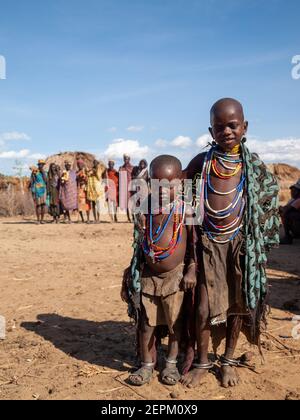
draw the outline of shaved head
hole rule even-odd
[[[229,98],[223,98],[216,102],[211,109],[210,113],[211,125],[209,130],[214,140],[224,151],[229,152],[239,145],[247,132],[248,126],[248,122],[245,120],[243,107],[241,103],[235,99]]]
[[[219,116],[221,114],[226,110],[229,113],[231,113],[237,116],[239,116],[240,119],[244,121],[244,112],[242,104],[237,100],[232,98],[225,98],[218,100],[212,107],[210,113],[211,120],[211,124],[213,124],[213,122],[214,118]]]
[[[150,169],[151,178],[156,179],[166,179],[173,180],[171,179],[181,178],[182,174],[182,166],[180,161],[176,157],[168,155],[161,155],[152,161]]]

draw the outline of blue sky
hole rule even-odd
[[[250,125],[250,145],[268,161],[283,161],[300,166],[300,81],[292,78],[292,57],[300,54],[300,32],[299,28],[300,2],[296,0],[229,0],[225,2],[221,0],[88,0],[6,1],[0,0],[0,55],[6,59],[6,80],[0,80],[0,172],[11,173],[16,157],[27,166],[40,155],[46,155],[68,150],[80,150],[91,151],[104,158],[111,157],[119,158],[124,151],[131,152],[134,162],[144,156],[150,159],[156,154],[171,153],[181,158],[184,164],[198,152],[207,140],[206,134],[209,123],[209,110],[214,101],[225,96],[236,97],[243,102]]]

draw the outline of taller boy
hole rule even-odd
[[[279,240],[278,230],[279,224],[277,205],[278,186],[276,181],[256,154],[250,154],[244,143],[249,122],[245,121],[243,107],[237,100],[226,98],[215,103],[211,110],[211,125],[210,132],[214,140],[212,147],[207,153],[202,153],[192,160],[186,171],[186,178],[195,180],[195,190],[197,213],[201,215],[198,221],[198,240],[197,247],[199,274],[198,279],[196,336],[197,342],[198,362],[193,365],[193,370],[182,378],[182,383],[189,387],[197,386],[212,366],[208,358],[208,349],[211,327],[222,324],[226,324],[226,352],[221,358],[221,369],[222,383],[223,387],[234,386],[239,382],[235,367],[239,363],[233,358],[239,335],[245,320],[252,320],[252,340],[258,344],[261,318],[264,312],[267,284],[265,271],[266,253],[271,247],[278,244]]]

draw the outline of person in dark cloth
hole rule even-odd
[[[141,386],[151,381],[156,362],[156,357],[153,352],[156,331],[158,327],[167,326],[169,331],[169,339],[168,354],[165,367],[161,375],[162,382],[168,385],[175,385],[181,378],[177,365],[181,325],[181,311],[184,298],[184,292],[194,288],[196,284],[196,273],[193,249],[189,249],[189,244],[193,244],[192,227],[186,225],[188,214],[187,207],[182,198],[181,186],[182,170],[180,161],[172,156],[160,156],[152,162],[150,171],[151,178],[167,184],[160,186],[157,194],[153,190],[142,205],[140,213],[136,213],[135,224],[135,231],[134,254],[131,265],[125,272],[122,291],[122,299],[129,304],[129,315],[137,322],[141,363],[141,367],[129,377],[130,384]],[[148,209],[142,210],[146,202]],[[153,199],[157,204],[153,206]]]
[[[291,199],[286,206],[280,208],[280,215],[281,215],[284,228],[285,236],[280,243],[285,245],[286,244],[292,244],[294,238],[300,238],[300,178],[298,182],[290,187],[291,193]]]
[[[82,224],[83,223],[85,222],[84,218],[84,214],[87,214],[87,220],[89,216],[90,206],[89,202],[87,198],[88,172],[85,163],[83,159],[78,159],[77,162],[77,166],[78,170],[77,171],[76,176],[78,191],[78,210],[81,220]]]
[[[248,124],[244,117],[243,107],[237,100],[226,98],[215,103],[211,110],[211,125],[210,132],[214,140],[209,152],[202,153],[192,160],[185,172],[186,178],[194,180],[195,212],[197,216],[197,239],[196,250],[198,266],[198,279],[196,293],[196,324],[197,362],[193,364],[193,352],[190,352],[182,382],[185,386],[192,387],[199,386],[213,365],[207,356],[210,336],[215,340],[227,337],[225,354],[219,358],[221,366],[221,382],[223,387],[236,386],[239,380],[235,367],[239,365],[239,361],[233,358],[241,329],[245,326],[249,340],[254,344],[259,345],[259,336],[266,306],[267,284],[265,269],[268,249],[279,244],[278,185],[275,179],[257,155],[250,153],[245,144]]]
[[[134,167],[131,163],[131,159],[129,155],[125,154],[123,158],[124,160],[124,165],[121,166],[119,170],[119,184],[120,192],[119,203],[122,210],[126,209],[128,222],[132,224],[132,213],[130,207],[130,199],[131,195],[130,186],[132,179],[132,174]]]
[[[47,183],[47,191],[49,198],[49,212],[52,217],[53,217],[53,222],[58,224],[60,216],[59,193],[60,176],[58,167],[55,163],[51,163],[49,169]]]

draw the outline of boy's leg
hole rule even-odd
[[[141,368],[134,373],[130,375],[129,380],[131,384],[139,386],[143,385],[150,382],[152,378],[154,367],[153,357],[151,350],[154,344],[154,335],[155,327],[150,327],[144,315],[142,315],[141,323],[141,327],[139,335],[140,341],[140,348],[142,361]]]
[[[197,352],[198,354],[198,363],[193,370],[183,377],[181,381],[183,385],[192,388],[200,385],[203,379],[208,373],[211,366],[208,357],[208,351],[210,335],[211,334],[209,322],[209,303],[206,285],[202,283],[199,287],[200,298],[197,310],[196,325]]]
[[[143,319],[142,324],[142,326],[140,334],[141,348],[142,362],[147,363],[151,363],[153,362],[153,358],[151,350],[153,346],[154,342],[154,333],[155,327],[150,327],[145,319]]]
[[[224,357],[229,360],[233,359],[236,347],[240,333],[242,325],[242,316],[230,316],[228,319],[227,325],[226,344],[226,348]],[[226,359],[221,367],[222,385],[223,387],[227,388],[230,386],[236,386],[239,382],[239,378],[235,367],[233,367],[226,363]]]
[[[179,350],[180,335],[181,331],[181,326],[179,322],[178,324],[174,326],[174,334],[169,334],[168,350],[168,354],[166,360],[166,366],[162,373],[162,381],[167,385],[176,385],[181,377],[177,367],[177,361]]]

